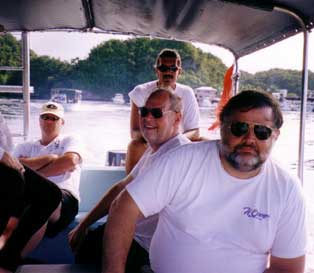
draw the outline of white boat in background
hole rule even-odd
[[[194,91],[197,101],[200,107],[203,107],[208,108],[214,106],[212,102],[212,101],[216,99],[217,95],[217,89],[216,89],[212,87],[204,86],[203,86],[196,88]]]
[[[65,110],[68,111],[74,111],[79,109],[82,98],[82,91],[77,89],[63,88],[54,88],[52,89],[51,90],[51,101],[53,101],[62,104]]]
[[[116,93],[114,97],[112,98],[112,102],[116,104],[125,104],[125,100],[123,94],[121,93]]]

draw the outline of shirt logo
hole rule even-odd
[[[267,215],[269,214],[259,212],[257,209],[248,207],[244,207],[243,210],[243,214],[250,218],[255,218],[253,219],[261,220],[266,219],[270,217],[270,215]]]

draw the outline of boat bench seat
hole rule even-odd
[[[94,267],[96,266],[91,265],[65,264],[44,264],[38,265],[34,264],[32,265],[23,265],[17,268],[16,273],[99,273],[101,272],[100,268]],[[130,273],[153,273],[153,271],[148,267],[143,267],[140,272],[127,272]]]
[[[74,264],[74,257],[68,243],[68,234],[79,222],[97,203],[106,191],[115,183],[122,179],[125,176],[124,167],[104,167],[102,168],[85,168],[82,172],[80,184],[80,193],[81,201],[79,207],[79,212],[74,221],[63,231],[53,238],[47,238],[45,237],[39,245],[28,257],[34,260],[45,263],[54,264]],[[106,217],[96,222],[92,227],[93,228],[106,221]],[[81,273],[85,271],[77,271]],[[59,271],[62,272],[69,272],[67,271]]]
[[[36,265],[24,265],[19,267],[16,271],[16,273],[100,273],[100,269],[98,269],[95,267],[91,265],[87,265],[67,264],[43,264],[39,265],[35,264]]]

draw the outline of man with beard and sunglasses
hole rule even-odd
[[[69,235],[70,244],[76,256],[76,262],[84,264],[96,264],[100,266],[103,257],[101,244],[105,225],[102,225],[95,229],[88,228],[99,219],[108,214],[109,209],[112,202],[125,187],[134,179],[142,173],[149,172],[151,166],[154,162],[167,155],[172,150],[191,141],[179,132],[179,125],[181,121],[181,99],[171,92],[163,88],[159,88],[150,95],[144,107],[139,108],[140,124],[140,129],[149,146],[131,173],[123,179],[115,184],[103,197],[94,208],[79,224]],[[135,235],[133,240],[126,267],[127,272],[142,272],[141,269],[149,264],[148,253],[151,239],[156,227],[158,219],[158,215],[153,215],[138,222],[136,228]]]
[[[179,96],[182,100],[182,119],[180,127],[180,131],[188,138],[193,141],[199,140],[199,127],[200,117],[198,105],[193,91],[190,87],[176,82],[182,72],[181,63],[181,58],[178,52],[173,49],[163,49],[157,56],[154,68],[158,79],[153,81],[136,86],[129,94],[132,103],[131,106],[131,116],[130,125],[131,137],[132,139],[128,146],[126,158],[126,171],[127,175],[131,171],[142,155],[147,147],[147,144],[141,133],[139,125],[139,117],[138,108],[144,106],[145,102],[150,95],[156,88],[161,87],[171,88],[175,94]]]
[[[221,133],[221,140],[209,141],[187,144],[177,149],[151,166],[150,171],[136,178],[112,204],[104,237],[104,273],[122,273],[128,249],[129,242],[133,235],[135,223],[139,219],[158,213],[159,221],[150,246],[150,259],[152,270],[156,273],[222,272],[227,273],[300,273],[304,272],[306,244],[305,219],[305,205],[299,180],[290,174],[274,160],[269,155],[280,133],[283,117],[278,103],[269,93],[253,91],[243,91],[229,100],[220,113]]]

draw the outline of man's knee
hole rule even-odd
[[[22,196],[24,192],[25,188],[25,183],[23,178],[19,171],[18,171],[3,164],[0,164],[0,173],[2,184],[1,188],[0,189],[0,198],[3,199],[8,199],[9,196],[13,195],[12,198],[14,198]]]

